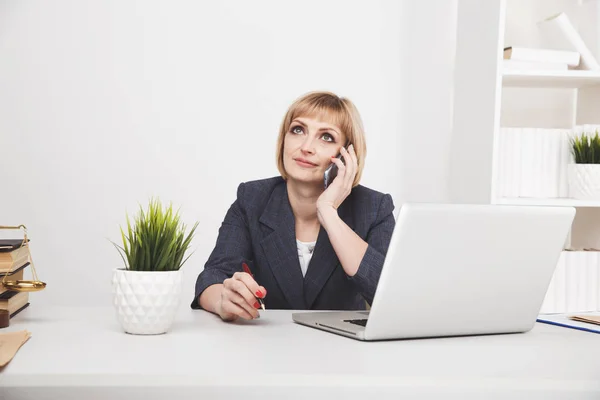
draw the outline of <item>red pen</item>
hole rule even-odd
[[[249,275],[253,277],[253,274],[252,274],[250,269],[246,263],[244,261],[242,264],[244,272],[248,273]],[[257,297],[259,303],[262,309],[264,310],[266,309],[263,301],[261,298]]]

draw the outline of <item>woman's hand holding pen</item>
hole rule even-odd
[[[220,299],[216,307],[217,314],[224,320],[233,321],[240,317],[249,320],[254,319],[259,317],[258,309],[261,306],[257,299],[266,297],[266,289],[258,284],[251,275],[245,272],[236,272],[232,277],[224,280]]]

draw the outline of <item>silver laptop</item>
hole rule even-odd
[[[309,311],[292,313],[293,319],[296,323],[361,340],[398,339],[527,332],[534,326],[554,271],[575,215],[574,207],[444,204],[404,204],[400,209],[371,309],[367,311]]]

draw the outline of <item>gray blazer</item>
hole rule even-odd
[[[328,238],[327,232],[321,226],[313,254],[305,277],[302,276],[295,235],[295,221],[288,198],[286,181],[278,177],[239,184],[237,192],[237,199],[230,207],[220,228],[216,244],[196,282],[194,298],[191,304],[192,309],[199,309],[198,297],[208,286],[222,282],[238,271],[242,271],[242,262],[247,261],[258,284],[264,286],[268,292],[264,302],[267,309],[310,309],[347,310],[366,309],[365,300],[371,305],[395,223],[393,214],[394,206],[391,196],[372,190],[360,185],[354,188],[338,209],[338,216],[369,245],[357,272],[352,278],[346,275]]]

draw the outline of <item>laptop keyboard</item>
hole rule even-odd
[[[352,319],[348,320],[344,320],[344,322],[353,323],[351,324],[359,325],[365,327],[366,327],[367,321],[367,319]]]

